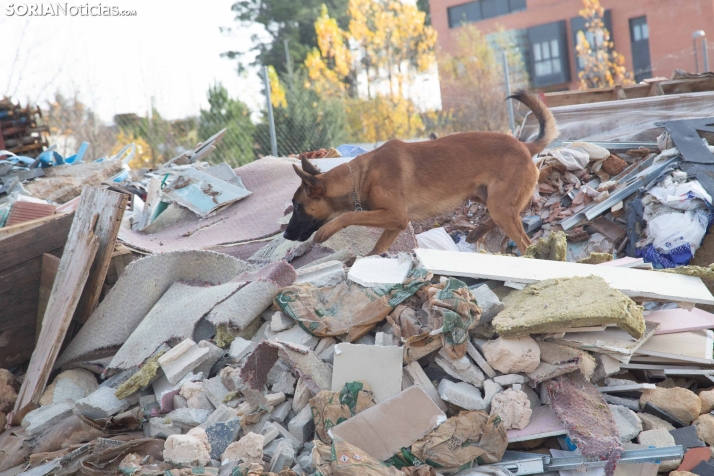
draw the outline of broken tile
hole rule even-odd
[[[165,354],[159,357],[158,361],[169,383],[174,384],[178,383],[182,378],[210,358],[210,349],[203,347],[199,347],[192,339],[186,339],[178,344]]]
[[[340,438],[346,442],[359,448],[378,460],[383,461],[389,458],[402,448],[410,446],[435,428],[446,419],[446,415],[435,405],[425,392],[417,386],[413,386],[394,396],[367,409],[334,427],[330,430],[333,437]],[[408,420],[409,426],[405,424]]]
[[[496,375],[496,373],[490,365],[486,361],[479,351],[471,342],[467,341],[466,344],[466,349],[468,354],[481,369],[489,378],[494,378]]]
[[[275,311],[271,317],[270,327],[273,332],[278,333],[289,329],[296,325],[296,321],[282,311]]]
[[[319,338],[308,333],[298,325],[296,325],[287,330],[277,333],[268,340],[301,345],[310,348],[311,350],[315,348],[319,340]]]
[[[335,346],[335,357],[331,387],[332,391],[340,391],[346,383],[361,380],[367,382],[372,389],[377,403],[401,392],[402,377],[403,347],[391,346],[381,347],[340,343]]]
[[[442,347],[434,362],[441,367],[445,372],[453,377],[477,387],[483,387],[484,375],[478,367],[472,363],[468,356],[465,355],[459,359],[452,359],[446,349]]]
[[[698,437],[696,426],[687,426],[682,428],[678,428],[669,432],[673,437],[676,444],[684,447],[686,452],[689,448],[700,447],[704,447],[705,443]]]
[[[235,337],[233,341],[230,346],[229,355],[233,363],[238,363],[246,356],[255,349],[255,343],[251,341],[244,339],[240,337]]]
[[[210,455],[212,459],[220,459],[222,455],[229,445],[235,441],[241,429],[240,419],[236,418],[227,420],[214,422],[204,427],[210,447]]]
[[[529,383],[529,378],[523,375],[517,374],[509,374],[505,375],[495,376],[492,380],[502,386],[510,386],[516,384],[525,384]]]
[[[708,461],[711,457],[711,450],[707,447],[699,447],[697,448],[693,448],[686,451],[680,465],[675,470],[679,472],[691,472],[697,465],[703,461]],[[670,446],[675,445],[673,437],[672,439],[670,434],[671,442]],[[661,445],[655,445],[659,447]]]

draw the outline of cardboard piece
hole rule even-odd
[[[369,384],[374,394],[377,404],[400,392],[402,388],[402,379],[403,347],[391,346],[360,345],[345,343],[340,343],[335,346],[334,364],[332,378],[332,391],[339,392],[346,383],[361,380]]]
[[[361,449],[371,456],[381,461],[387,460],[403,447],[409,447],[446,420],[446,416],[420,387],[414,386],[362,412],[332,428],[329,432],[333,438],[339,438]]]

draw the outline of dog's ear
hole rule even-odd
[[[304,171],[295,164],[293,164],[293,168],[294,168],[297,174],[302,180],[303,184],[305,187],[308,197],[313,198],[324,194],[324,185],[320,179]]]
[[[314,176],[314,175],[318,175],[321,173],[320,170],[315,167],[307,158],[303,156],[301,159],[302,170],[307,173]]]

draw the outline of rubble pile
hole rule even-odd
[[[536,240],[523,257],[508,255],[494,234],[472,247],[464,238],[486,220],[483,207],[469,203],[457,212],[464,226],[407,228],[385,256],[367,256],[381,230],[350,226],[321,244],[287,241],[281,234],[291,215],[290,200],[301,179],[292,171],[297,159],[266,157],[237,169],[205,162],[221,133],[154,170],[127,170],[124,154],[97,162],[46,166],[65,185],[49,186],[50,176],[14,181],[13,205],[23,196],[53,202],[52,214],[0,228],[0,300],[0,331],[0,474],[251,475],[402,476],[539,474],[580,470],[605,474],[711,473],[714,440],[714,315],[701,308],[714,305],[711,268],[703,264],[712,207],[708,182],[686,171],[687,159],[664,135],[662,147],[613,154],[602,144],[584,141],[558,145],[537,158],[542,179],[524,223]],[[317,151],[313,163],[323,171],[351,159],[338,148],[336,153]],[[473,253],[491,239],[499,253]],[[81,175],[82,190],[73,198],[72,191]],[[51,193],[63,194],[65,203],[45,197]]]

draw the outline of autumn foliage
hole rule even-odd
[[[579,73],[580,89],[604,88],[633,83],[632,74],[626,71],[624,56],[616,51],[609,32],[603,23],[604,9],[598,0],[583,0],[584,8],[579,11],[580,16],[586,19],[586,32],[578,31],[576,50],[578,56],[584,63],[584,69]]]

